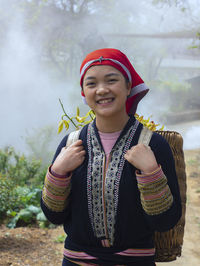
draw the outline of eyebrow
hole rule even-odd
[[[105,75],[106,78],[112,76],[119,76],[119,74],[117,73],[109,73]],[[97,78],[93,76],[88,76],[88,78],[87,76],[85,80],[89,80]]]
[[[105,77],[109,77],[114,75],[115,76],[119,76],[119,74],[117,73],[108,73],[110,74],[106,74]]]

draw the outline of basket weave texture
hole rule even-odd
[[[183,140],[182,136],[178,133],[173,131],[155,131],[164,137],[168,142],[171,148],[174,157],[175,163],[176,172],[178,180],[181,198],[182,206],[182,215],[179,221],[173,228],[166,232],[155,232],[154,237],[156,251],[155,258],[156,262],[166,262],[176,260],[177,257],[181,256],[182,247],[183,243],[184,231],[185,222],[186,202],[186,178],[185,165],[183,149]]]

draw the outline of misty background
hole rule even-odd
[[[165,124],[165,129],[176,130],[184,136],[184,149],[191,149],[200,147],[200,124],[196,118],[192,120],[187,112],[200,112],[200,51],[199,47],[200,15],[200,6],[198,0],[179,1],[151,0],[104,0],[100,1],[92,0],[0,0],[0,122],[1,126],[0,137],[0,149],[10,146],[23,153],[49,159],[62,138],[66,133],[65,129],[59,136],[56,131],[63,112],[58,100],[61,99],[68,115],[76,114],[76,106],[80,107],[82,116],[88,111],[88,107],[83,104],[80,96],[79,73],[79,67],[86,54],[95,49],[110,47],[119,49],[125,53],[133,64],[136,70],[151,90],[140,103],[137,113],[147,118],[151,116],[156,123]],[[185,112],[181,119],[174,120],[174,115]],[[183,126],[183,122],[187,123],[187,127]],[[189,117],[185,122],[184,117]]]

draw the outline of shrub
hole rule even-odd
[[[18,187],[13,189],[13,194],[17,200],[16,201],[14,205],[8,208],[7,207],[6,216],[7,214],[6,222],[8,227],[10,228],[14,228],[18,226],[23,226],[32,224],[36,224],[43,228],[49,226],[50,224],[47,220],[42,211],[40,207],[41,189],[37,188],[33,188],[31,189],[25,186],[26,187]]]
[[[6,216],[6,212],[10,209],[13,209],[15,205],[17,200],[17,196],[14,192],[14,189],[15,185],[13,181],[7,179],[6,177],[2,176],[0,176],[0,222],[4,220]]]
[[[23,186],[24,184],[29,185],[40,186],[43,182],[46,170],[46,167],[42,167],[41,165],[41,161],[39,160],[33,159],[29,159],[23,155],[17,154],[14,149],[13,147],[8,147],[3,150],[0,150],[0,171],[1,175],[6,176],[6,177],[17,185]]]
[[[41,192],[46,171],[46,167],[41,167],[41,163],[39,160],[29,159],[22,155],[17,154],[12,147],[8,147],[3,150],[0,150],[0,223],[7,223],[8,227],[13,228],[21,225],[36,224],[36,223],[43,227],[49,224],[45,219],[40,208],[40,204]]]

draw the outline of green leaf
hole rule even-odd
[[[196,45],[191,46],[187,47],[190,49],[195,49],[199,47]]]
[[[8,210],[7,213],[7,215],[15,217],[17,214],[17,212],[16,211],[12,211]]]
[[[37,221],[39,221],[43,222],[47,221],[47,219],[42,211],[39,213],[38,213],[36,217]]]
[[[40,208],[33,205],[31,205],[26,208],[26,209],[32,213],[35,214],[37,214],[42,211],[41,210]]]
[[[19,219],[22,220],[27,223],[31,221],[33,217],[33,215],[31,211],[27,209],[24,209],[20,210],[20,211],[16,217],[17,219],[17,216],[19,221]]]
[[[63,243],[65,240],[66,239],[66,235],[64,234],[60,235],[54,240],[54,242],[59,243]]]
[[[16,227],[16,224],[19,218],[17,215],[16,217],[15,217],[12,219],[11,220],[7,225],[8,228],[12,229]]]

